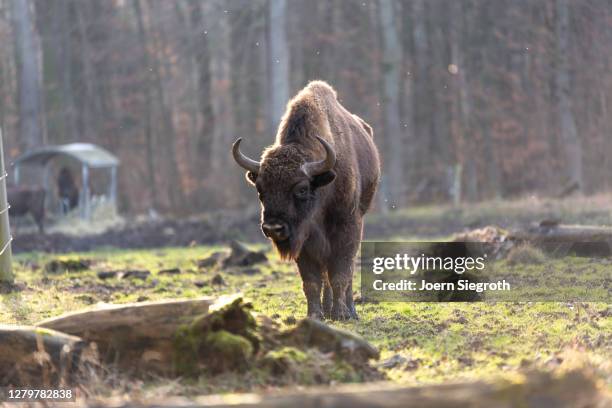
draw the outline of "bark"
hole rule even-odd
[[[175,334],[181,325],[199,315],[206,314],[213,303],[213,298],[203,297],[196,299],[133,303],[133,304],[112,305],[104,308],[75,312],[40,322],[37,326],[63,332],[97,344],[102,360],[115,362],[124,367],[141,368],[145,373],[147,369],[166,372],[172,368],[173,342]]]
[[[16,43],[16,55],[19,77],[19,126],[21,145],[24,150],[30,149],[41,146],[44,141],[44,132],[42,124],[42,102],[40,50],[40,45],[35,28],[31,1],[24,0],[12,0],[11,2]]]
[[[385,144],[385,166],[387,170],[387,184],[388,204],[394,208],[402,204],[402,189],[405,185],[402,169],[404,160],[403,151],[404,143],[400,120],[401,77],[402,51],[396,20],[396,12],[393,0],[380,0],[379,4],[380,8],[379,13],[383,47],[383,70],[382,68]]]
[[[573,110],[572,109],[569,59],[570,47],[570,7],[569,0],[556,0],[556,17],[557,65],[555,75],[556,91],[557,95],[558,123],[561,139],[565,153],[566,163],[565,168],[567,172],[567,184],[577,183],[582,191],[584,187],[583,179],[582,146],[581,141],[577,131]]]
[[[269,31],[269,50],[268,59],[269,79],[268,83],[269,87],[269,112],[268,125],[270,133],[274,133],[279,123],[289,98],[289,61],[290,53],[287,38],[287,29],[286,25],[287,17],[287,0],[268,0],[268,7],[269,19],[268,23]]]

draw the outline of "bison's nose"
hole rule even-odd
[[[276,241],[285,241],[288,237],[288,228],[286,224],[282,223],[274,222],[267,222],[262,224],[262,230],[266,236]]]

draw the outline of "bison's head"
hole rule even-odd
[[[310,160],[301,147],[293,144],[279,145],[265,151],[261,163],[247,157],[240,151],[240,138],[233,144],[233,155],[236,162],[247,171],[247,180],[256,187],[262,207],[262,232],[271,239],[283,258],[297,258],[316,218],[321,198],[320,188],[332,182],[336,176],[333,170],[336,160],[334,149],[328,142],[317,136],[325,151],[325,157],[317,161]]]

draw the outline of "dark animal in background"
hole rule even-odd
[[[77,206],[79,202],[79,190],[72,174],[69,168],[63,167],[60,171],[57,181],[58,194],[60,199],[62,213],[66,214]]]
[[[34,186],[16,186],[7,186],[7,199],[10,206],[9,212],[10,216],[25,216],[29,214],[31,215],[38,227],[40,233],[44,233],[45,203],[45,191],[42,187]]]
[[[313,81],[289,102],[278,130],[275,143],[264,151],[260,162],[244,156],[240,150],[240,138],[233,144],[233,155],[236,162],[247,171],[247,180],[256,187],[262,207],[261,226],[264,234],[271,239],[282,257],[296,261],[303,283],[303,289],[308,302],[308,317],[339,320],[358,318],[353,301],[352,284],[354,261],[361,240],[364,216],[370,207],[380,178],[380,163],[371,127],[359,117],[347,111],[337,100],[336,92],[325,82]]]

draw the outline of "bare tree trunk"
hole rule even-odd
[[[391,207],[401,205],[403,189],[402,177],[403,145],[400,120],[400,96],[401,92],[400,83],[400,73],[402,61],[402,50],[395,18],[394,0],[379,0],[379,14],[383,45],[383,91],[385,143],[385,159],[387,171],[387,185],[388,203]]]
[[[18,63],[19,82],[20,139],[25,150],[42,145],[44,140],[44,132],[42,124],[42,103],[40,69],[40,43],[37,41],[31,2],[26,0],[12,0],[13,25],[17,44],[15,49]]]
[[[456,76],[458,94],[459,110],[459,141],[458,146],[461,151],[457,151],[458,160],[465,171],[465,189],[468,200],[473,201],[477,199],[478,195],[478,176],[476,166],[476,160],[471,156],[477,153],[473,140],[472,129],[472,99],[466,75],[468,70],[466,64],[463,54],[462,44],[463,32],[463,24],[461,20],[464,15],[461,2],[457,1],[450,2],[451,9],[450,18],[451,31],[450,46],[452,64],[449,71]]]
[[[84,84],[84,97],[82,109],[83,115],[82,122],[83,126],[81,137],[93,139],[97,138],[99,129],[99,120],[101,116],[100,101],[99,97],[96,93],[95,87],[96,81],[94,64],[91,50],[92,48],[88,36],[87,17],[87,7],[91,4],[87,2],[74,3],[78,30],[81,43],[80,45],[82,68],[83,72],[82,81]]]
[[[569,7],[569,0],[556,0],[556,23],[557,57],[558,64],[555,75],[557,98],[557,104],[559,123],[559,129],[566,156],[567,184],[577,184],[581,190],[584,188],[583,181],[582,150],[581,141],[577,133],[576,124],[572,110],[570,90],[569,55],[570,22]]]
[[[428,159],[431,153],[428,147],[428,140],[431,133],[430,119],[431,115],[431,94],[429,84],[429,65],[430,55],[426,25],[427,17],[425,0],[415,0],[411,2],[412,8],[413,30],[412,28],[414,43],[415,71],[414,75],[415,87],[414,97],[417,102],[414,107],[415,111],[415,168],[418,169],[418,178],[422,178],[427,175],[429,168]]]
[[[146,78],[144,83],[145,101],[145,115],[144,119],[145,130],[146,157],[150,198],[152,207],[159,209],[159,206],[154,164],[155,160],[155,152],[153,139],[151,119],[151,109],[152,111],[151,101],[152,97],[150,89],[151,83],[150,70],[147,68],[144,74]],[[150,61],[149,52],[147,44],[147,38],[144,25],[140,0],[134,0],[132,3],[134,8],[134,12],[136,16],[137,22],[139,39],[143,55],[143,61],[145,67],[150,67]]]
[[[72,54],[70,34],[70,29],[69,6],[68,0],[60,0],[57,5],[56,28],[60,33],[59,37],[57,55],[57,67],[62,67],[61,80],[61,84],[63,103],[64,129],[66,130],[72,141],[78,140],[79,136],[76,121],[76,112],[72,87]]]
[[[268,125],[271,133],[275,132],[289,98],[289,49],[287,41],[287,31],[286,27],[287,15],[287,4],[286,0],[268,0],[269,22],[268,20],[269,34],[269,39],[268,43],[269,47],[269,90],[270,104]]]
[[[192,40],[194,44],[194,59],[196,64],[197,74],[197,93],[199,102],[198,105],[200,110],[199,114],[202,122],[202,128],[198,135],[195,155],[200,158],[208,156],[212,139],[213,119],[211,92],[210,55],[210,35],[205,28],[203,17],[203,5],[197,0],[193,0],[189,3],[191,6],[189,17]],[[210,161],[206,160],[202,163],[198,163],[199,174],[206,174],[210,169]]]
[[[231,33],[227,14],[219,2],[208,3],[209,8],[205,14],[207,18],[207,24],[209,28],[211,55],[210,67],[211,77],[211,90],[213,95],[212,106],[214,121],[214,127],[210,153],[211,170],[218,174],[223,171],[228,157],[231,142],[235,136],[233,104],[230,85],[231,81],[230,61]]]
[[[163,79],[160,64],[160,59],[156,56],[152,61],[153,85],[155,96],[159,104],[164,138],[165,157],[164,160],[167,161],[168,193],[171,209],[176,210],[183,207],[185,201],[178,169],[175,145],[176,139],[176,134],[173,119],[172,108],[168,106],[164,89]],[[154,48],[159,51],[164,61],[170,60],[165,54],[165,47],[167,43],[163,24],[160,23],[158,35],[153,37],[159,41],[153,41]],[[162,16],[166,16],[161,8],[163,3],[150,3],[151,11],[155,14],[158,21],[163,21]]]

